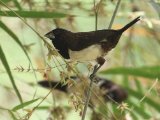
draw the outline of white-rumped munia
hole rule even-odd
[[[100,65],[102,65],[104,62],[102,58],[112,49],[116,46],[123,32],[125,31],[133,25],[138,21],[140,20],[140,15],[122,28],[117,30],[110,29],[106,29],[94,31],[86,32],[78,32],[74,33],[70,31],[61,28],[57,28],[51,31],[44,35],[48,38],[51,39],[54,46],[58,51],[65,59],[69,59],[79,61],[84,61],[97,60]]]

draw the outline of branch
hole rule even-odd
[[[85,120],[85,116],[87,111],[87,109],[91,95],[92,87],[94,79],[94,77],[97,71],[98,71],[97,67],[98,68],[96,64],[94,67],[93,73],[90,75],[90,80],[91,80],[88,88],[87,93],[85,104],[82,115],[82,119],[80,120]]]

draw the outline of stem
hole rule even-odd
[[[108,29],[111,29],[113,23],[117,12],[120,4],[121,0],[118,0],[116,7],[112,16],[110,23],[108,27]]]
[[[82,120],[85,120],[85,116],[87,111],[87,109],[91,95],[92,86],[93,82],[93,79],[91,79],[90,84],[87,91],[87,97],[86,95],[87,98],[86,99],[84,108],[82,116]]]
[[[96,8],[96,1],[94,0],[94,7],[95,19],[95,30],[97,30],[97,26],[98,18],[98,10]]]
[[[95,30],[97,30],[98,17],[98,12],[95,12]]]

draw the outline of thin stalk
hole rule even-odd
[[[97,67],[98,68],[96,64],[94,67],[93,73],[90,75],[90,80],[91,80],[88,88],[87,93],[85,104],[82,115],[82,119],[80,120],[85,120],[85,116],[87,111],[88,106],[91,95],[92,87],[94,79],[94,77],[97,71],[98,71]]]
[[[121,0],[118,0],[116,7],[112,16],[110,23],[108,27],[108,29],[111,29],[113,23],[118,10]]]

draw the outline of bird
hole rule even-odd
[[[127,91],[119,85],[118,85],[110,80],[105,78],[100,77],[96,75],[94,81],[95,85],[94,83],[94,91],[96,91],[99,96],[103,98],[105,102],[111,101],[112,102],[120,103],[127,99],[128,95]],[[70,76],[70,78],[66,78],[66,80],[68,79],[72,79],[76,83],[75,87],[74,85],[70,86],[67,84],[64,85],[63,83],[59,82],[57,81],[59,80],[42,80],[38,82],[39,85],[45,88],[54,88],[54,89],[62,92],[67,94],[70,93],[75,92],[73,91],[78,91],[77,88],[80,90],[82,90],[84,93],[85,89],[84,91],[84,86],[83,82],[78,78],[80,77],[74,76]]]
[[[140,20],[140,16],[130,22],[120,29],[115,30],[113,29],[104,29],[95,31],[83,32],[72,32],[68,30],[61,28],[57,28],[52,30],[45,34],[45,37],[49,38],[52,42],[54,46],[58,51],[63,58],[65,59],[69,59],[73,61],[78,61],[82,62],[87,61],[91,61],[95,60],[101,65],[103,65],[105,61],[104,57],[105,57],[108,52],[112,49],[115,48],[123,32],[125,31],[133,25]]]

